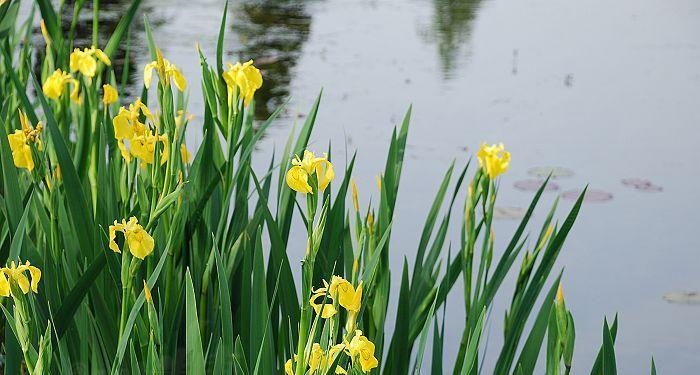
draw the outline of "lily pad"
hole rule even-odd
[[[556,179],[572,177],[575,173],[573,171],[567,168],[561,167],[546,167],[533,167],[528,170],[528,174],[534,177],[542,178],[542,179],[546,178],[551,174],[551,179]]]
[[[700,304],[700,293],[696,291],[690,291],[688,292],[674,292],[668,293],[663,296],[663,299],[670,303],[683,304],[693,305]]]
[[[613,198],[613,194],[609,192],[603,190],[593,189],[588,189],[585,196],[583,201],[587,203],[600,203],[609,201]],[[581,194],[583,190],[577,189],[569,190],[561,194],[561,198],[568,200],[576,200]]]
[[[543,184],[544,180],[534,179],[526,179],[524,180],[517,181],[513,184],[515,188],[522,191],[529,191],[527,192],[537,191]],[[554,182],[550,180],[545,187],[543,191],[555,191],[560,189],[559,185]]]
[[[516,220],[521,219],[525,216],[526,212],[525,208],[520,207],[504,206],[494,206],[493,218],[499,220]]]
[[[655,184],[649,180],[640,178],[626,178],[621,180],[623,185],[629,187],[645,192],[660,192],[664,189],[660,186]]]

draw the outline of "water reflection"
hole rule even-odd
[[[450,78],[451,75],[458,66],[462,52],[462,46],[468,42],[471,36],[473,22],[482,0],[433,0],[433,15],[430,29],[426,34],[428,41],[436,45],[442,73],[445,78]]]
[[[265,1],[243,1],[238,3],[233,13],[235,18],[231,21],[233,30],[239,39],[238,49],[234,52],[241,61],[255,58],[255,65],[262,70],[265,83],[260,90],[256,92],[256,117],[261,119],[266,118],[274,111],[289,94],[289,86],[294,69],[301,54],[302,47],[307,40],[311,23],[311,17],[306,8],[307,2],[295,0],[267,0]]]
[[[73,48],[84,48],[92,46],[93,11],[92,2],[84,2],[84,6],[80,11],[76,22],[73,25],[73,17],[75,2],[67,1],[61,8],[62,29],[68,34],[73,29]],[[122,16],[129,7],[131,2],[127,0],[100,0],[100,9],[98,29],[98,48],[105,48],[109,38],[116,28]],[[136,70],[133,51],[128,57],[126,36],[111,58],[116,80],[121,83],[125,58],[129,57],[130,73],[126,78],[126,85],[122,88],[128,96]],[[45,42],[42,36],[38,23],[34,27],[32,41],[41,47],[37,49],[39,57],[35,62],[35,73],[40,74],[44,51]],[[132,50],[134,37],[141,38],[144,33],[143,28],[139,29],[134,21],[131,28],[136,31],[138,35],[130,35]],[[41,17],[37,7],[34,17]],[[141,18],[138,12],[135,19]]]

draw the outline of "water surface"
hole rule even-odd
[[[575,175],[556,181],[562,191],[590,186],[613,194],[612,201],[586,204],[557,264],[564,272],[565,295],[576,320],[577,337],[574,373],[588,373],[601,340],[603,318],[618,313],[621,319],[616,350],[620,373],[647,373],[652,353],[662,373],[695,374],[700,366],[700,307],[670,304],[661,298],[667,292],[700,289],[700,242],[698,235],[700,136],[700,3],[693,0],[627,0],[611,1],[498,0],[254,1],[240,0],[230,8],[226,49],[227,61],[257,59],[266,80],[259,96],[257,115],[263,119],[281,102],[291,97],[286,114],[271,128],[255,157],[261,169],[268,162],[272,146],[280,151],[294,122],[302,120],[321,88],[325,88],[311,147],[322,152],[331,140],[337,165],[344,165],[344,155],[359,151],[354,175],[363,201],[378,201],[374,179],[382,167],[392,129],[401,119],[409,104],[413,104],[413,116],[391,247],[395,284],[403,257],[413,258],[422,222],[443,172],[455,157],[461,165],[481,141],[504,142],[513,155],[512,167],[501,181],[501,206],[526,207],[532,194],[512,187],[533,167],[551,165],[569,168]],[[145,0],[143,6],[163,53],[190,78],[190,111],[201,116],[202,104],[196,42],[214,62],[216,39],[224,2],[216,0],[161,1]],[[445,360],[452,362],[457,349],[464,315],[458,283],[449,302]],[[510,296],[510,283],[497,303],[490,323],[489,348],[500,346],[503,304]],[[141,70],[146,61],[143,32],[134,34],[134,92],[139,92]],[[663,192],[642,192],[621,184],[622,178],[646,178],[663,187]],[[503,246],[516,224],[512,221],[497,222],[496,241]],[[201,139],[195,120],[189,141],[193,146]],[[292,261],[299,261],[304,247],[290,248]],[[560,218],[571,207],[570,201],[562,201]],[[551,204],[558,192],[548,192],[544,203]],[[496,353],[490,349],[486,362],[493,361]],[[544,218],[546,204],[536,219]],[[294,233],[302,244],[303,232]]]

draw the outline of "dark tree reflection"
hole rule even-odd
[[[433,0],[434,10],[433,17],[428,34],[430,41],[436,44],[442,72],[447,79],[457,67],[462,49],[463,45],[468,42],[471,35],[474,20],[482,0]]]
[[[251,58],[255,60],[255,65],[263,71],[264,84],[256,94],[256,117],[260,119],[267,118],[281,103],[289,94],[289,86],[294,68],[301,54],[302,48],[308,37],[312,18],[306,10],[307,2],[297,0],[279,0],[247,1],[243,0],[233,12],[232,28],[240,39],[235,53],[240,61],[246,61]]]

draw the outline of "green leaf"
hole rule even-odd
[[[228,12],[229,1],[227,0],[222,14],[222,18],[218,37],[217,42],[216,56],[217,60],[217,70],[220,76],[223,72],[223,48],[226,25],[227,14]]]
[[[472,374],[478,360],[478,352],[486,311],[485,306],[478,319],[474,330],[468,339],[467,350],[466,350],[461,371],[461,375],[467,375]]]
[[[601,375],[616,375],[617,373],[616,361],[615,357],[614,342],[606,319],[604,323],[603,336],[603,342],[602,349],[603,353],[602,370]]]
[[[549,319],[557,290],[561,277],[561,272],[545,297],[534,323],[522,349],[518,360],[515,365],[523,375],[532,375],[534,371],[539,355],[540,350],[546,333]]]
[[[197,314],[197,309],[195,295],[190,272],[188,268],[185,274],[186,312],[185,331],[186,329],[186,370],[188,374],[205,374],[205,365],[198,319]]]
[[[17,228],[11,242],[8,260],[17,261],[19,260],[21,250],[23,247],[24,240],[26,232],[26,224],[28,215],[32,206],[31,197],[30,200],[27,204],[23,213],[21,219]]]
[[[227,275],[217,247],[216,249],[216,241],[212,239],[215,247],[214,252],[217,270],[217,274],[219,286],[219,292],[220,304],[219,308],[221,312],[222,326],[222,344],[220,347],[226,355],[234,352],[233,321],[230,296]],[[232,371],[232,362],[229,360],[224,360],[222,364],[222,370],[224,374],[230,374]]]

